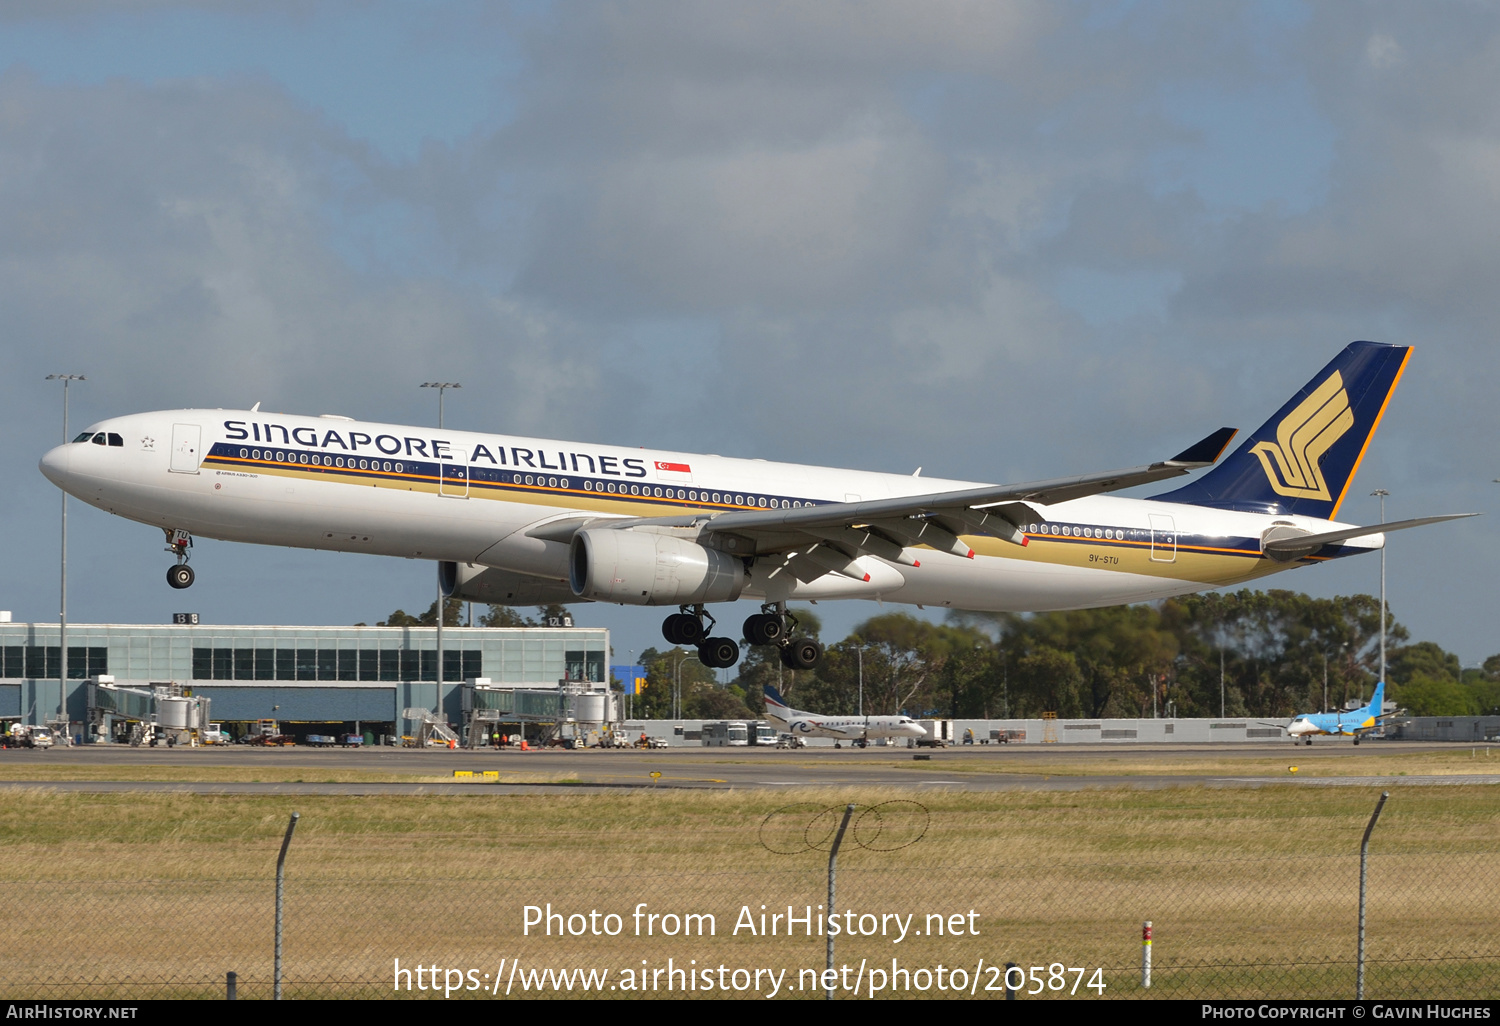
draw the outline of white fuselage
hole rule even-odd
[[[106,511],[163,528],[229,541],[382,554],[495,568],[559,582],[568,580],[568,544],[534,536],[541,524],[580,517],[647,517],[886,499],[974,487],[976,483],[660,451],[247,411],[187,410],[140,414],[104,421],[89,428],[121,443],[70,442],[45,454],[42,471],[67,492]],[[964,538],[974,549],[973,559],[922,548],[919,567],[866,557],[868,582],[833,573],[809,582],[770,581],[751,561],[744,595],[771,600],[857,598],[978,610],[1039,611],[1144,601],[1238,583],[1327,556],[1278,563],[1260,553],[1261,536],[1275,524],[1317,532],[1352,526],[1304,517],[1228,511],[1175,503],[1101,495],[1048,506],[1030,504],[1036,519],[1021,526],[1030,544],[1021,546],[984,535]],[[1338,556],[1380,547],[1385,539],[1377,533],[1336,547]]]
[[[920,738],[926,736],[926,731],[916,720],[903,715],[841,716],[823,716],[799,710],[778,707],[767,702],[767,717],[787,732],[804,737],[824,737],[847,740],[871,740],[883,738]]]

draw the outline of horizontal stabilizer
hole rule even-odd
[[[1273,559],[1288,561],[1309,555],[1326,545],[1363,537],[1480,515],[1476,513],[1433,516],[1314,534],[1303,534],[1278,537],[1263,542],[1263,553]]]

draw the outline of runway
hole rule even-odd
[[[1277,744],[1162,745],[972,746],[917,752],[902,748],[857,750],[680,749],[652,750],[534,751],[258,749],[235,746],[205,749],[135,749],[117,746],[0,752],[0,788],[43,788],[69,792],[176,791],[201,794],[443,795],[571,794],[632,789],[700,789],[879,788],[909,791],[1062,791],[1105,788],[1388,787],[1500,784],[1500,747],[1432,743],[1368,743],[1359,747],[1335,741],[1312,747]],[[475,779],[454,780],[454,770],[473,770]],[[497,771],[499,781],[482,780],[485,770]]]

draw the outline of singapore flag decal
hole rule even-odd
[[[689,464],[663,461],[654,461],[657,480],[687,483],[692,483],[691,469]]]

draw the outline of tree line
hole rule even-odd
[[[762,685],[772,684],[792,705],[830,715],[866,713],[962,718],[1036,718],[1049,711],[1063,718],[1228,717],[1280,719],[1369,699],[1378,673],[1379,600],[1367,594],[1320,599],[1288,590],[1187,595],[1153,604],[1030,614],[953,612],[939,625],[904,613],[882,613],[865,620],[840,642],[825,640],[815,611],[797,607],[798,631],[825,642],[824,660],[813,670],[785,669],[773,648],[745,644],[735,678],[722,685],[690,648],[647,649],[639,659],[647,671],[646,685],[632,700],[635,718],[671,717],[675,692],[685,719],[745,718],[764,715]],[[1500,653],[1471,668],[1432,641],[1410,642],[1409,631],[1387,614],[1387,696],[1412,715],[1500,715]],[[535,619],[503,606],[490,606],[479,622],[486,626],[540,625],[563,607],[539,607]],[[380,625],[433,624],[436,602],[417,618],[399,610]],[[460,603],[448,600],[444,625],[460,624]]]

